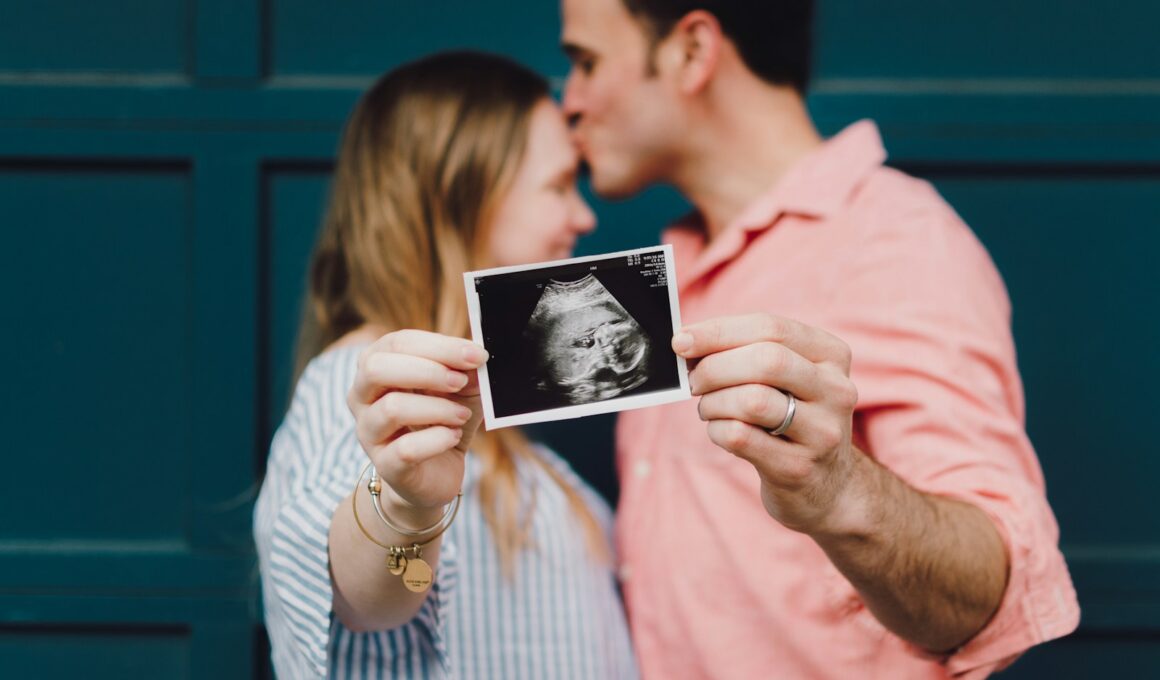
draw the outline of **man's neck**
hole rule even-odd
[[[714,107],[690,139],[688,149],[674,177],[674,184],[696,208],[704,221],[708,239],[712,240],[729,226],[756,199],[770,190],[797,162],[821,145],[822,141],[800,97],[785,88],[753,88],[740,96],[733,92],[728,100]]]

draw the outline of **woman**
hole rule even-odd
[[[594,217],[574,187],[578,158],[544,79],[503,58],[475,53],[445,53],[407,65],[381,78],[360,100],[347,126],[338,157],[329,209],[311,264],[309,305],[299,342],[307,359],[285,420],[275,435],[254,521],[275,670],[283,677],[439,677],[474,678],[631,677],[636,675],[607,545],[608,508],[553,452],[531,445],[515,431],[479,432],[481,410],[474,370],[486,360],[486,351],[464,339],[468,330],[463,271],[566,257],[578,236],[594,228]]]

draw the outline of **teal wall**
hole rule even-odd
[[[0,676],[18,678],[252,678],[265,673],[249,527],[250,504],[285,394],[304,263],[317,224],[339,127],[361,88],[380,70],[439,47],[474,46],[506,52],[559,79],[567,69],[556,48],[558,20],[554,2],[220,0],[0,0],[0,290],[10,313],[0,338],[6,373],[0,392],[6,473],[0,481]],[[895,165],[933,180],[984,240],[1009,283],[1028,400],[1028,426],[1041,457],[1085,615],[1078,634],[1030,653],[1003,677],[1145,677],[1160,667],[1160,513],[1154,507],[1160,459],[1152,430],[1160,340],[1153,258],[1160,243],[1160,7],[1152,1],[1015,3],[1004,0],[821,0],[817,86],[810,105],[826,133],[865,115],[879,120]],[[629,203],[598,205],[602,228],[581,244],[586,253],[647,244],[683,204],[659,189]],[[612,497],[609,418],[594,418],[541,430],[601,489]]]

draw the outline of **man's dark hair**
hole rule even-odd
[[[703,9],[716,17],[725,35],[734,43],[747,67],[762,80],[772,84],[792,86],[799,92],[804,94],[810,80],[814,0],[622,0],[627,10],[643,25],[651,40],[650,54],[659,41],[668,35],[678,21],[691,11]]]

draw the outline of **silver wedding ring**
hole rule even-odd
[[[787,399],[787,412],[782,422],[776,428],[765,430],[772,436],[779,436],[786,432],[793,422],[796,412],[796,399],[792,393],[785,392]]]

